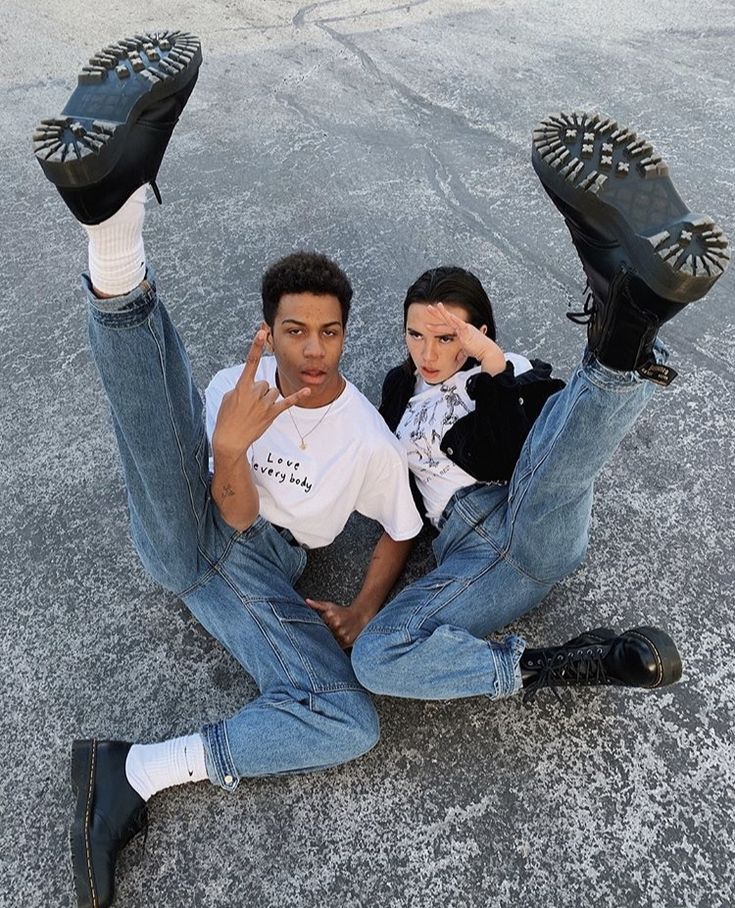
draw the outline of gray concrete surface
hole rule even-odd
[[[492,292],[506,348],[543,356],[568,376],[584,337],[563,315],[580,290],[580,270],[560,220],[542,193],[529,164],[530,129],[550,109],[593,106],[643,129],[667,156],[683,197],[734,232],[732,3],[622,0],[411,2],[339,0],[302,6],[285,0],[117,3],[4,0],[0,38],[1,224],[2,525],[3,705],[0,721],[0,906],[72,906],[67,847],[69,742],[81,734],[155,741],[233,711],[254,692],[250,681],[175,599],[158,590],[137,564],[127,533],[124,496],[104,400],[88,356],[78,277],[86,256],[83,236],[31,157],[29,135],[39,117],[58,113],[91,51],[132,31],[173,24],[201,35],[205,57],[202,75],[159,175],[166,204],[148,217],[147,248],[200,380],[241,358],[257,317],[259,276],[265,263],[295,247],[312,246],[336,256],[355,280],[356,302],[344,367],[373,400],[382,374],[401,354],[400,299],[408,283],[426,266],[452,261],[474,268]],[[118,906],[436,907],[441,906],[724,906],[733,904],[733,459],[733,272],[703,302],[687,310],[665,331],[680,378],[656,399],[600,479],[588,563],[514,628],[533,642],[559,641],[587,626],[660,622],[678,639],[685,662],[683,683],[655,695],[595,690],[577,693],[565,707],[544,696],[530,711],[517,700],[426,704],[380,699],[383,742],[355,765],[317,775],[246,782],[231,797],[203,783],[156,798],[145,852],[135,845],[120,859]],[[357,521],[331,550],[316,557],[302,585],[309,593],[346,598],[358,584],[373,526]],[[426,569],[430,552],[424,543],[411,563],[409,578]]]

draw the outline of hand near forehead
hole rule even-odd
[[[254,338],[244,367],[235,387],[224,395],[218,413],[212,441],[213,448],[221,455],[237,457],[245,453],[252,443],[258,439],[283,411],[309,397],[310,388],[304,388],[279,401],[280,391],[265,381],[256,381],[256,374],[266,341],[266,331],[261,328]]]
[[[485,330],[480,330],[470,323],[458,317],[447,309],[442,302],[435,305],[431,304],[427,305],[427,311],[432,321],[428,326],[435,331],[449,331],[456,335],[465,357],[472,357],[481,363],[483,370],[493,375],[498,374],[504,370],[506,365],[504,353],[496,343],[486,335]]]

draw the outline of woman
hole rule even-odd
[[[437,567],[403,591],[381,611],[316,605],[342,646],[353,644],[352,661],[357,679],[372,692],[425,699],[508,695],[525,688],[528,697],[545,685],[598,683],[659,688],[681,676],[681,663],[672,639],[658,628],[634,628],[618,636],[605,628],[580,635],[563,646],[530,650],[517,635],[495,644],[484,639],[541,602],[555,584],[578,566],[586,552],[594,481],[650,399],[656,383],[666,385],[675,377],[656,332],[688,303],[703,297],[728,265],[727,239],[711,220],[688,211],[668,177],[668,167],[643,139],[599,114],[574,113],[550,116],[534,131],[532,163],[548,195],[564,217],[588,280],[587,347],[567,386],[551,378],[548,365],[503,352],[496,342],[492,307],[478,279],[461,268],[438,268],[424,273],[409,289],[403,306],[408,361],[387,374],[380,411],[405,448],[422,506],[438,533],[433,545]]]
[[[433,546],[438,567],[405,589],[379,613],[312,602],[343,646],[353,645],[352,661],[358,680],[375,693],[424,699],[445,699],[476,695],[505,696],[525,688],[527,697],[543,686],[577,683],[609,683],[657,687],[677,680],[682,669],[673,641],[659,628],[638,628],[619,636],[605,628],[580,635],[563,647],[530,650],[517,635],[498,644],[484,639],[541,602],[553,586],[580,563],[586,551],[593,480],[652,395],[652,385],[630,374],[608,369],[588,353],[568,388],[552,376],[549,364],[504,351],[498,346],[491,303],[478,278],[460,267],[440,267],[424,273],[408,290],[403,306],[407,360],[386,375],[380,411],[406,450],[418,505],[438,533]]]

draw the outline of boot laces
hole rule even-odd
[[[567,312],[566,317],[571,321],[577,324],[585,325],[589,323],[594,313],[595,309],[594,295],[588,279],[585,286],[583,308],[580,312]]]
[[[562,698],[557,689],[558,686],[578,685],[606,685],[608,680],[603,661],[605,649],[595,646],[565,650],[561,648],[543,654],[542,664],[536,671],[536,676],[526,688],[523,698],[523,704],[532,703],[535,699],[538,691],[547,688],[551,689],[557,701],[561,702]]]

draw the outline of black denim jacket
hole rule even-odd
[[[532,369],[516,377],[511,362],[507,363],[505,371],[496,376],[480,372],[470,377],[466,385],[468,395],[475,403],[475,410],[461,418],[445,433],[440,446],[448,458],[480,482],[506,483],[510,480],[524,441],[548,398],[564,387],[565,382],[551,377],[552,366],[540,360],[531,360]],[[395,431],[415,390],[416,376],[404,364],[391,370],[385,378],[379,410],[391,431]]]

